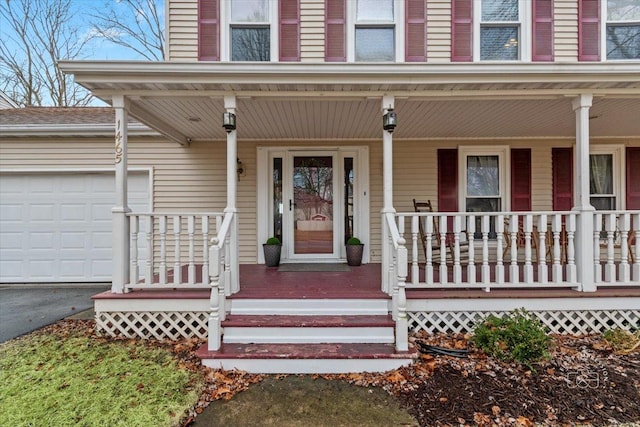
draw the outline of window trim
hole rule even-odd
[[[532,21],[533,14],[532,12],[533,2],[529,0],[518,0],[519,16],[519,20],[517,23],[519,27],[518,54],[518,59],[514,60],[480,60],[481,52],[480,29],[483,24],[482,19],[482,0],[475,2],[474,0],[473,15],[473,62],[482,62],[486,63],[493,62],[503,63],[528,62],[532,62],[532,51],[531,44],[533,39],[532,30]],[[495,26],[513,26],[517,22],[509,21],[496,21]]]
[[[626,163],[625,154],[625,146],[620,144],[613,145],[594,145],[590,147],[589,155],[597,155],[608,154],[612,155],[613,181],[613,194],[616,200],[616,202],[613,210],[624,210],[626,203],[626,196],[625,178],[626,174],[625,167]],[[589,180],[590,178],[591,171],[590,166],[591,164],[589,160]],[[592,195],[590,191],[590,199]]]
[[[346,62],[351,63],[357,62],[355,58],[355,30],[358,25],[364,28],[393,28],[394,32],[394,59],[391,63],[405,62],[405,36],[404,32],[405,8],[405,0],[393,0],[394,16],[394,21],[366,21],[358,22],[356,18],[357,10],[357,1],[353,1],[347,0],[346,11]]]
[[[231,1],[220,1],[220,15],[221,19],[220,36],[220,61],[225,62],[247,62],[245,61],[232,61],[231,56],[231,30],[233,26],[248,28],[253,26],[257,27],[261,26],[263,27],[268,25],[270,30],[270,61],[263,62],[279,62],[279,41],[278,2],[274,2],[270,0],[266,0],[268,8],[269,22],[255,24],[243,22],[234,24],[231,19]]]
[[[609,23],[607,10],[608,0],[600,0],[600,51],[601,53],[600,58],[601,62],[637,62],[638,58],[624,59],[609,59],[607,56],[607,27]],[[632,21],[611,21],[614,26],[636,25],[640,27],[640,19]]]
[[[497,145],[493,146],[459,146],[458,149],[458,205],[460,211],[465,212],[467,208],[466,201],[467,196],[466,192],[467,186],[467,156],[498,156],[498,164],[500,176],[499,182],[501,206],[501,211],[506,212],[510,211],[511,207],[510,192],[511,194],[511,185],[510,146],[504,145]]]

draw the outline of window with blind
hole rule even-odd
[[[356,0],[355,45],[355,60],[362,62],[391,62],[395,60],[395,23],[394,0]]]
[[[606,25],[605,29],[606,39],[606,59],[611,60],[640,59],[640,1],[636,0],[605,0],[606,4]]]

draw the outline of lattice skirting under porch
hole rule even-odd
[[[582,334],[599,333],[612,328],[621,328],[627,330],[640,329],[640,310],[596,310],[564,311],[530,311],[530,313],[539,319],[552,333],[563,334]],[[469,332],[483,318],[492,314],[500,317],[508,312],[503,311],[471,312],[454,311],[428,312],[408,312],[410,330],[417,331],[425,330],[430,333],[450,333]]]
[[[207,338],[208,334],[207,330],[208,312],[141,312],[96,312],[96,327],[99,332],[114,337],[123,337],[132,338],[137,337],[145,339],[163,339],[176,340],[182,338],[190,338],[194,337]]]

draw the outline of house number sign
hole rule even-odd
[[[120,120],[118,120],[116,126],[116,130],[117,130],[115,138],[115,164],[117,164],[121,163],[123,155],[122,142],[121,124]]]

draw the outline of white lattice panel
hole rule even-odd
[[[145,339],[155,338],[161,340],[165,339],[174,340],[194,337],[207,338],[207,332],[208,312],[97,312],[96,317],[96,327],[98,331],[113,337],[126,337],[130,338],[137,337]]]
[[[597,333],[614,328],[619,328],[627,330],[640,328],[640,310],[586,310],[584,311],[538,311],[530,313],[541,321],[552,333],[563,334],[582,334]],[[410,330],[415,331],[425,330],[430,333],[450,333],[469,332],[483,318],[492,314],[499,317],[509,313],[504,311],[478,312],[420,312],[408,312]]]

